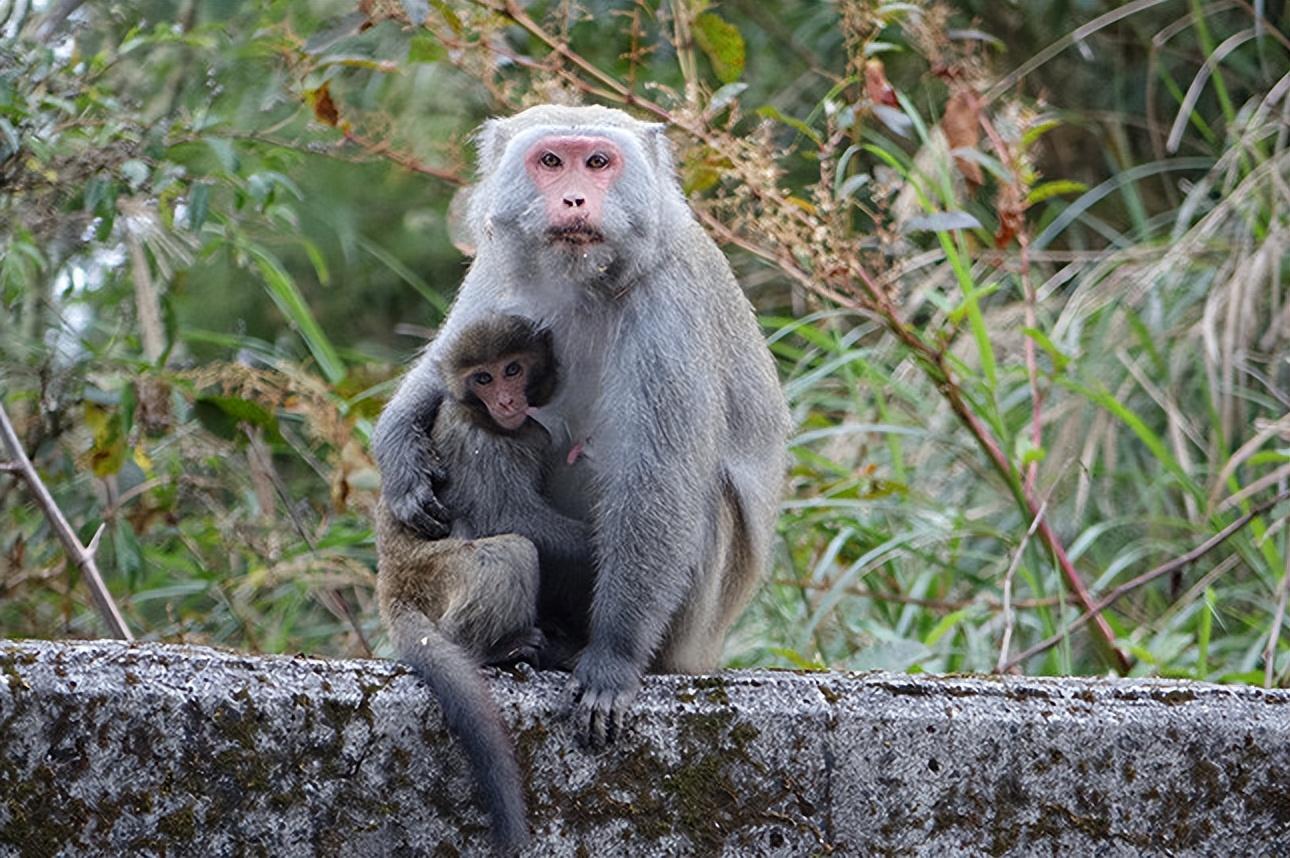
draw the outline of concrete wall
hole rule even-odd
[[[492,688],[515,733],[529,784],[535,856],[768,855],[1290,855],[1290,693],[1162,681],[1097,681],[740,672],[714,676],[648,679],[626,736],[609,752],[591,755],[571,741],[563,715],[570,701],[563,675],[497,675]],[[110,854],[326,856],[487,854],[485,830],[462,755],[443,727],[435,704],[412,674],[390,663],[289,657],[253,657],[196,647],[0,641],[0,855]]]

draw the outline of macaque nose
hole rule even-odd
[[[563,196],[563,202],[566,207],[575,208],[583,207],[586,202],[586,197],[581,194],[567,194]]]

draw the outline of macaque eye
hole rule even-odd
[[[477,385],[482,386],[486,386],[493,381],[493,376],[488,371],[480,371],[472,374],[472,382]]]
[[[543,166],[549,169],[555,169],[561,167],[563,162],[555,153],[547,151],[539,158],[539,163]]]
[[[517,361],[509,362],[504,369],[504,375],[507,377],[513,377],[519,375],[522,371],[522,365]]]
[[[602,153],[596,152],[587,158],[586,165],[589,169],[596,170],[601,170],[607,168],[610,164],[610,160],[608,156]]]

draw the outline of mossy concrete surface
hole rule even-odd
[[[711,677],[648,678],[625,734],[610,751],[592,755],[573,742],[566,716],[571,699],[565,675],[496,673],[490,683],[514,735],[528,784],[535,856],[785,855],[1290,855],[1290,693],[1163,681],[1101,681],[737,672]],[[484,822],[461,751],[444,729],[435,703],[415,676],[393,663],[251,656],[184,646],[0,641],[0,856],[95,854],[329,856],[488,854]]]

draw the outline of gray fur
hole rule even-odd
[[[550,459],[548,434],[531,419],[514,432],[503,432],[462,401],[449,397],[442,402],[430,439],[450,476],[439,496],[451,521],[451,539],[425,540],[400,523],[385,501],[377,512],[378,595],[382,616],[399,657],[415,668],[439,698],[447,724],[463,741],[492,819],[494,839],[503,852],[512,852],[528,841],[521,778],[509,737],[478,673],[479,664],[541,659],[544,639],[537,627],[539,598],[553,598],[540,587],[539,563],[560,573],[558,580],[580,580],[588,593],[591,585],[590,534],[587,525],[556,512],[541,493]],[[486,322],[470,331],[472,342],[504,346],[498,339],[499,324]],[[562,646],[580,649],[586,632],[566,625],[559,628]],[[533,371],[555,372],[548,359]]]
[[[610,109],[545,106],[487,124],[479,136],[482,177],[471,198],[470,221],[479,249],[440,334],[407,376],[379,421],[373,447],[385,476],[385,499],[400,519],[413,525],[434,514],[432,481],[418,478],[434,466],[416,435],[433,417],[443,389],[434,363],[463,328],[489,312],[515,313],[551,329],[565,383],[539,418],[567,442],[586,441],[587,466],[557,500],[566,509],[590,508],[597,564],[588,646],[576,665],[579,727],[596,746],[612,738],[645,670],[700,672],[716,668],[725,636],[765,569],[782,483],[789,418],[773,365],[752,311],[720,250],[694,219],[679,189],[666,139],[659,128]],[[546,245],[543,205],[521,162],[524,148],[553,131],[610,137],[625,155],[624,169],[604,200],[604,243],[575,252]]]

